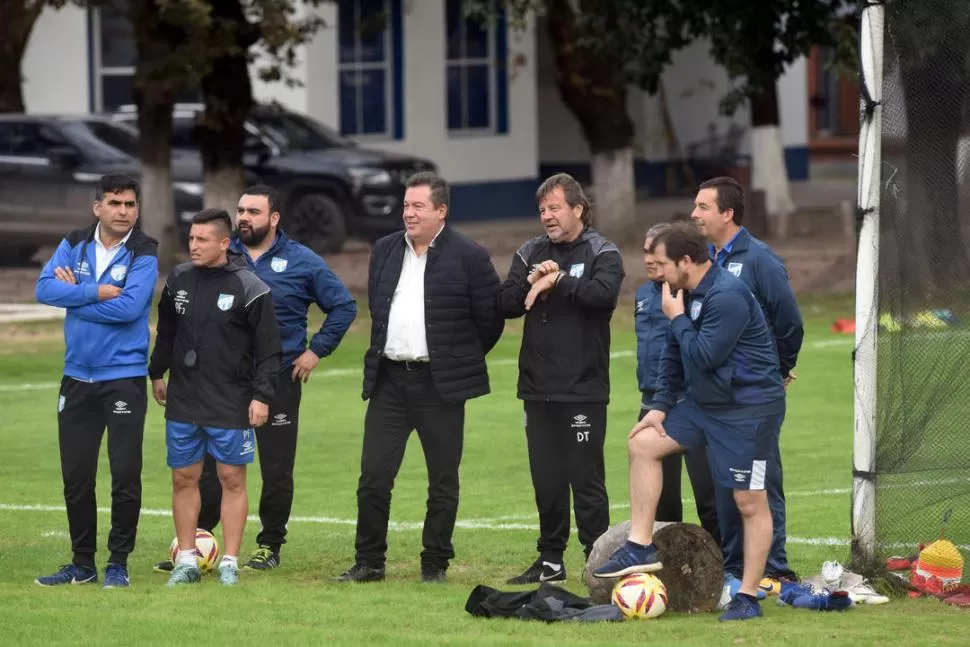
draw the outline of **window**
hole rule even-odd
[[[124,105],[134,103],[136,48],[132,26],[121,8],[125,0],[120,0],[113,5],[106,5],[89,10],[89,42],[91,67],[90,72],[90,108],[92,112],[112,112]],[[176,101],[195,102],[200,100],[199,92],[183,92]]]
[[[47,158],[52,148],[65,146],[69,144],[55,130],[40,122],[33,121],[25,122],[6,121],[0,123],[0,155],[27,158]]]
[[[403,139],[403,83],[402,0],[340,0],[338,24],[340,116],[341,133],[348,136]]]
[[[447,126],[450,132],[488,132],[504,134],[508,132],[507,117],[507,51],[505,19],[502,0],[495,0],[496,19],[490,26],[477,19],[464,17],[462,0],[445,0],[446,47]]]

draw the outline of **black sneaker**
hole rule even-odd
[[[174,570],[175,565],[173,561],[169,559],[159,562],[154,565],[153,570],[157,572],[170,572]]]
[[[365,564],[357,563],[347,571],[333,579],[343,582],[361,582],[359,583],[382,581],[385,577],[384,567],[373,567]]]
[[[554,568],[547,562],[545,562],[540,558],[518,576],[508,579],[506,583],[512,585],[538,584],[545,583],[564,583],[567,579],[565,567],[561,563],[558,568]]]
[[[422,565],[421,570],[421,579],[422,583],[447,583],[446,569],[435,565]]]
[[[250,560],[242,567],[247,570],[267,570],[275,568],[280,565],[281,561],[279,553],[266,546],[259,546],[257,550],[252,554]]]

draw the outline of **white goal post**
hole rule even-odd
[[[855,308],[856,323],[854,363],[854,429],[852,507],[852,541],[853,557],[870,564],[876,553],[875,505],[876,387],[878,312],[878,289],[882,97],[883,71],[884,3],[870,0],[863,5],[859,35],[861,108],[862,116],[859,140],[857,203],[861,220],[858,227]]]

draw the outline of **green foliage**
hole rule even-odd
[[[652,93],[656,91],[664,69],[670,62],[672,54],[698,37],[710,40],[712,56],[739,85],[722,101],[722,109],[730,114],[742,102],[779,78],[789,64],[808,53],[813,46],[834,47],[836,52],[835,66],[846,74],[855,71],[856,34],[852,0],[760,0],[746,3],[733,0],[570,0],[568,4],[576,15],[574,46],[584,52],[613,62],[613,69],[629,83]],[[551,15],[561,0],[498,0],[504,3],[510,25],[524,28],[531,13]],[[495,13],[496,0],[465,0],[466,15],[488,21]]]
[[[731,79],[743,81],[721,101],[721,110],[730,115],[742,103],[776,81],[793,61],[808,54],[813,46],[837,47],[839,34],[845,35],[842,18],[854,4],[848,0],[761,0],[749,3],[740,3],[727,0],[684,0],[684,5],[689,8],[688,14],[694,16],[692,27],[694,34],[710,39],[712,58],[724,67]],[[838,51],[843,57],[846,53],[844,47]]]
[[[84,7],[114,7],[127,14],[137,34],[142,29],[142,36],[153,43],[149,48],[151,62],[144,61],[136,84],[154,84],[154,91],[175,92],[199,85],[201,79],[211,71],[213,60],[244,50],[249,61],[254,64],[257,75],[265,81],[280,81],[289,86],[299,85],[299,81],[288,73],[297,63],[297,53],[326,22],[314,10],[329,0],[238,0],[248,22],[242,26],[234,21],[212,18],[212,5],[220,0],[70,0],[74,4]],[[64,6],[68,0],[47,0],[47,4],[54,7]]]

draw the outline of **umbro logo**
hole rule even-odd
[[[126,402],[119,400],[114,403],[114,409],[113,413],[123,415],[131,413]]]

